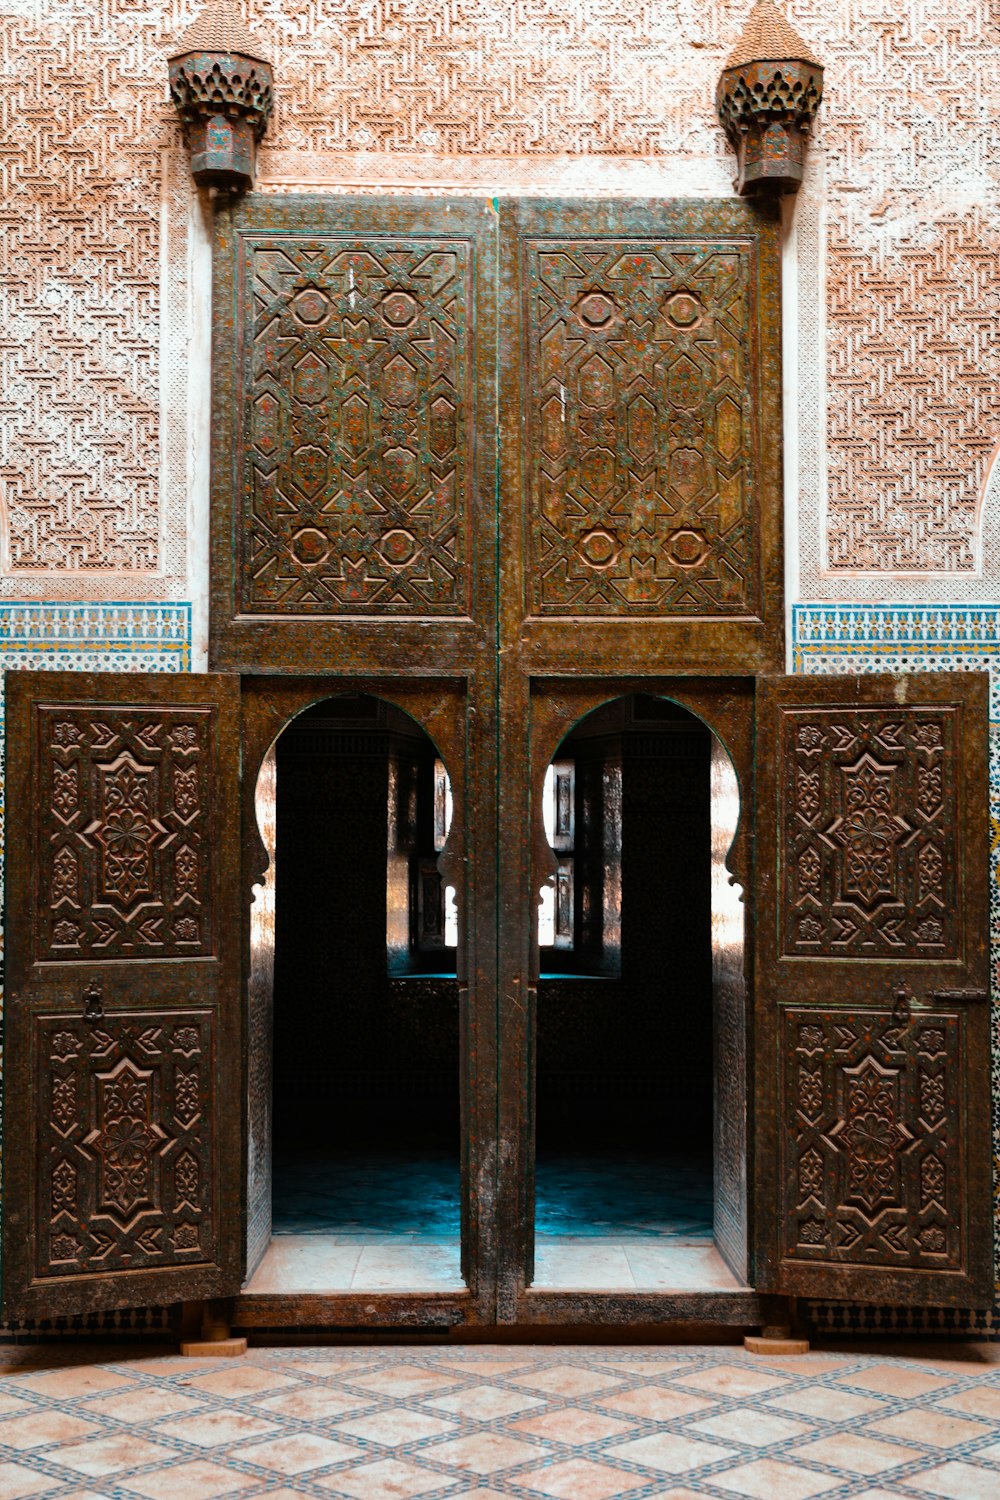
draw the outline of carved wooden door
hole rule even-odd
[[[500,206],[501,631],[505,646],[525,667],[597,671],[627,661],[632,671],[750,672],[778,667],[782,648],[780,229],[771,209],[746,201],[512,201]]]
[[[988,933],[987,678],[977,673],[764,680],[758,702],[755,897],[757,902],[756,1057],[758,1285],[762,1290],[880,1302],[983,1306],[992,1302]]]
[[[7,674],[7,949],[3,1278],[6,1316],[46,1316],[235,1293],[240,1282],[240,1162],[242,1039],[239,974],[239,679],[235,677],[13,672]]]

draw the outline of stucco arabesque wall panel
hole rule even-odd
[[[997,391],[1000,281],[996,50],[1000,40],[995,0],[977,0],[959,12],[942,0],[844,0],[836,7],[798,0],[788,14],[827,64],[826,94],[799,220],[800,597],[997,597],[995,581],[978,577],[974,519],[1000,429]],[[6,109],[2,175],[5,240],[0,276],[7,328],[3,346],[5,552],[0,596],[178,597],[186,592],[185,534],[206,462],[191,438],[204,393],[186,362],[198,276],[205,277],[205,232],[193,207],[183,153],[166,98],[164,57],[169,41],[196,15],[197,4],[10,0],[0,26]],[[347,14],[297,0],[246,0],[245,15],[274,48],[279,102],[260,162],[263,190],[352,188],[545,192],[727,193],[733,166],[712,110],[716,76],[746,17],[746,1],[647,0],[476,0],[458,12],[433,0],[363,0]],[[810,444],[828,473],[804,472]]]

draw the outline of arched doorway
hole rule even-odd
[[[271,745],[257,778],[257,821],[270,860],[251,912],[251,1118],[256,1097],[268,1103],[250,1132],[250,1180],[256,1184],[258,1216],[271,1224],[247,1290],[264,1293],[461,1290],[459,895],[447,872],[454,807],[450,774],[430,735],[408,714],[383,697],[346,692],[314,702],[293,718]]]
[[[539,891],[535,1104],[535,1285],[540,1288],[733,1289],[740,1284],[715,1247],[714,1147],[719,1099],[714,1084],[714,1034],[721,1022],[713,998],[725,951],[744,942],[739,894],[720,876],[739,819],[739,794],[732,763],[720,741],[697,715],[667,699],[633,692],[589,712],[562,740],[545,774],[541,800],[546,839],[555,866]]]

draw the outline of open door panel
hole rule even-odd
[[[757,1285],[761,1290],[877,1303],[986,1306],[992,1302],[989,1118],[987,680],[982,673],[765,680],[760,686],[757,726],[756,892],[759,905],[756,1028]]]
[[[240,1279],[241,1015],[239,973],[239,681],[238,677],[13,672],[7,674],[7,961],[3,1269],[4,1313],[9,1317],[51,1316],[236,1293]]]

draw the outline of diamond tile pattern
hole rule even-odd
[[[64,1500],[248,1500],[252,1497],[363,1500],[658,1500],[891,1500],[996,1500],[1000,1493],[1000,1346],[980,1345],[873,1354],[815,1353],[800,1359],[765,1360],[737,1348],[409,1345],[393,1347],[259,1349],[226,1364],[128,1352],[119,1358],[77,1348],[25,1347],[0,1353],[0,1500],[34,1496]]]

